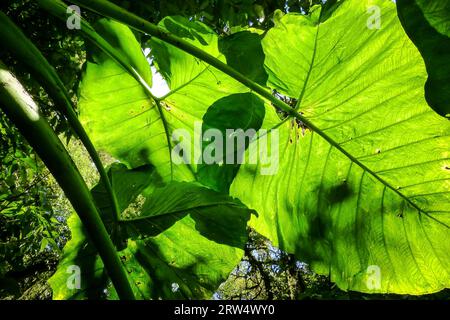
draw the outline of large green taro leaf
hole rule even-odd
[[[108,172],[112,179],[114,192],[124,192],[118,199],[121,210],[127,208],[129,204],[135,201],[139,193],[145,199],[142,208],[134,211],[134,218],[120,221],[121,235],[125,239],[130,230],[132,238],[118,253],[126,271],[136,297],[140,299],[169,299],[192,298],[203,299],[210,298],[212,294],[240,260],[243,253],[242,249],[247,240],[246,227],[250,212],[245,206],[230,197],[195,184],[183,182],[173,182],[163,187],[157,184],[145,185],[153,172],[153,168],[145,167],[128,170],[122,165],[116,165]],[[72,215],[68,222],[73,237],[66,246],[56,272],[49,281],[52,287],[54,299],[84,299],[117,298],[115,290],[110,285],[101,260],[87,237],[80,220],[76,215]],[[104,218],[111,213],[110,207],[102,205],[103,193],[99,185],[92,190]],[[80,271],[80,288],[73,287],[75,267]],[[131,191],[123,187],[128,185]],[[113,230],[109,222],[109,230]]]
[[[127,61],[140,76],[146,87],[139,82],[115,61],[104,53],[93,47],[89,51],[89,59],[80,85],[79,98],[80,119],[88,132],[97,149],[105,150],[118,159],[132,167],[137,167],[150,162],[156,167],[163,178],[171,177],[169,138],[166,133],[166,129],[157,106],[147,91],[150,68],[135,37],[129,28],[116,22],[101,20],[100,27],[96,27],[117,51],[123,54],[126,51]],[[180,166],[174,177],[189,180],[191,175]]]
[[[424,97],[424,85],[427,75],[421,56],[404,32],[396,15],[395,4],[386,0],[371,1],[349,0],[342,3],[325,21],[321,20],[319,8],[314,8],[311,18],[289,13],[283,17],[278,25],[269,31],[263,41],[270,87],[299,100],[299,108],[316,128],[314,133],[288,118],[279,128],[279,169],[276,175],[259,175],[260,165],[243,165],[229,191],[260,215],[251,219],[251,225],[283,249],[296,254],[298,258],[310,263],[317,272],[330,275],[341,289],[370,292],[421,294],[434,292],[450,286],[450,231],[450,124],[428,107]],[[381,13],[381,29],[367,29],[368,8],[377,4]],[[276,122],[276,114],[266,112],[266,124]]]
[[[118,252],[127,274],[136,298],[141,299],[209,299],[221,283],[225,281],[232,269],[238,264],[242,257],[243,251],[225,244],[219,244],[203,236],[196,230],[198,222],[190,216],[186,216],[156,237],[143,240],[128,240],[127,248]],[[95,249],[88,240],[79,218],[75,214],[70,217],[68,224],[72,233],[72,238],[65,247],[63,256],[56,272],[49,280],[53,293],[53,299],[57,300],[80,299],[118,299],[117,295],[110,283],[102,262]],[[74,278],[76,267],[80,268],[80,289],[74,287],[75,282]]]
[[[231,95],[249,93],[249,89],[234,79],[197,58],[173,46],[153,37],[149,44],[156,66],[167,81],[171,91],[162,99],[167,120],[173,129],[186,129],[194,139],[194,123],[197,122],[201,128],[204,116],[210,107]],[[231,59],[231,46],[241,47],[241,54],[247,57],[254,55],[254,62],[246,64],[246,71],[256,79],[260,79],[264,76],[259,62],[263,60],[263,53],[258,46],[259,35],[254,36],[248,31],[243,31],[232,36],[220,39],[215,32],[205,25],[197,21],[190,21],[184,17],[165,17],[158,25],[164,29],[198,47],[222,61],[238,67],[240,62]],[[193,171],[197,171],[197,161],[194,148],[201,148],[201,144],[195,145],[189,142],[177,141],[185,150],[190,150]],[[242,95],[242,101],[238,102],[240,106],[247,103],[249,95]],[[241,117],[251,116],[253,112],[249,112]]]
[[[408,35],[418,48],[422,55],[426,65],[429,77],[425,86],[426,94],[426,98],[432,108],[437,112],[443,116],[450,117],[450,42],[450,0],[431,1],[425,0],[397,0],[397,7],[400,20]]]
[[[171,164],[170,153],[174,144],[181,142],[171,138],[174,130],[184,128],[193,138],[182,142],[187,149],[193,150],[194,126],[197,122],[201,128],[202,118],[210,106],[218,100],[232,94],[249,92],[249,90],[237,81],[186,53],[172,46],[155,39],[150,41],[151,52],[158,69],[170,85],[170,92],[160,100],[159,107],[148,91],[150,85],[147,80],[150,67],[145,58],[135,37],[127,27],[115,22],[103,21],[97,31],[118,51],[126,54],[131,66],[140,76],[140,81],[125,71],[118,63],[102,52],[92,49],[80,87],[79,99],[80,117],[96,147],[109,153],[131,167],[137,167],[146,163],[150,163],[155,166],[165,182],[171,179],[189,181],[193,181],[196,164],[193,151],[189,166]],[[203,24],[178,17],[168,17],[160,22],[160,26],[196,45],[225,62],[227,57],[219,51],[219,41],[216,33]],[[258,54],[258,61],[262,61],[262,50],[257,51],[254,37],[245,52],[254,51]],[[229,39],[234,44],[240,42],[245,43],[249,36],[235,37]],[[230,51],[227,38],[220,41],[226,54]],[[261,70],[254,72],[255,76],[261,78]],[[255,68],[260,68],[260,64],[253,64]],[[250,71],[254,67],[247,67]]]

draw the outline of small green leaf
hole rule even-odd
[[[249,30],[238,32],[219,40],[219,49],[225,56],[228,65],[246,75],[250,79],[259,84],[265,86],[268,76],[264,68],[264,53],[261,44],[262,35],[258,34],[256,30],[250,29]]]
[[[252,93],[244,93],[240,94],[232,94],[215,102],[207,111],[203,117],[202,131],[204,135],[208,129],[219,130],[223,138],[218,141],[203,141],[202,148],[203,153],[202,158],[202,164],[198,165],[198,169],[197,176],[199,181],[209,187],[221,192],[228,193],[229,188],[242,162],[245,151],[252,139],[256,137],[256,133],[262,125],[265,114],[265,110],[264,101]],[[205,148],[210,148],[215,149],[213,156],[216,163],[210,164],[205,164]],[[236,134],[228,132],[226,130],[233,130]],[[232,138],[229,134],[233,134]]]

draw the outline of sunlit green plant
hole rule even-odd
[[[98,298],[104,295],[110,298],[208,298],[240,259],[247,236],[247,223],[282,249],[309,263],[316,272],[330,275],[341,289],[365,292],[421,294],[435,292],[449,287],[448,229],[450,206],[450,123],[445,117],[449,111],[448,101],[439,97],[446,94],[446,74],[437,71],[448,56],[427,50],[430,44],[420,39],[424,34],[411,31],[411,2],[426,15],[419,25],[431,24],[430,34],[438,32],[445,47],[449,40],[443,29],[446,1],[434,11],[443,15],[428,21],[424,1],[398,1],[397,6],[388,0],[366,1],[329,1],[324,5],[311,7],[308,15],[296,14],[276,15],[273,28],[263,35],[249,28],[224,38],[202,23],[179,17],[167,17],[156,26],[106,0],[72,1],[105,17],[91,26],[81,18],[81,32],[92,44],[79,92],[79,120],[75,115],[57,75],[37,50],[25,50],[33,45],[3,16],[3,24],[19,36],[10,39],[9,49],[19,57],[41,62],[42,68],[32,70],[43,79],[46,88],[87,148],[102,177],[101,183],[89,192],[64,148],[7,69],[2,67],[1,107],[18,127],[58,180],[79,215],[71,217],[72,240],[68,244],[58,270],[50,281],[56,298]],[[171,161],[172,133],[180,127],[192,133],[196,120],[208,125],[225,121],[236,124],[241,121],[258,124],[256,129],[278,130],[280,154],[278,172],[274,175],[259,175],[261,165],[219,166],[176,165]],[[169,85],[170,92],[160,98],[151,93],[152,73],[132,30],[150,34],[149,49],[154,63]],[[38,0],[41,7],[64,20],[67,16],[66,5],[60,1]],[[81,288],[67,286],[67,267],[80,266]],[[121,162],[105,170],[99,162],[96,148],[106,151]],[[142,202],[135,217],[122,213],[139,198]],[[368,24],[369,19],[379,19],[376,24]]]

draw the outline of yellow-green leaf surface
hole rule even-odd
[[[109,56],[92,48],[80,86],[79,99],[80,118],[90,134],[91,138],[98,149],[107,151],[112,155],[133,168],[149,162],[158,167],[161,176],[166,177],[171,175],[170,152],[164,124],[157,106],[145,87]],[[99,31],[104,33],[116,50],[123,52],[130,52],[126,55],[128,61],[141,77],[148,89],[150,85],[148,82],[150,67],[143,54],[135,37],[129,28],[119,23],[103,20]],[[179,176],[185,177],[182,171]]]
[[[419,52],[406,35],[397,17],[395,4],[387,0],[346,0],[324,20],[319,7],[313,8],[310,17],[294,14],[285,15],[262,41],[266,57],[265,65],[269,75],[268,84],[279,92],[299,100],[299,110],[315,127],[315,133],[290,118],[279,127],[279,169],[276,175],[267,176],[259,175],[259,165],[242,165],[230,193],[260,214],[250,222],[253,227],[283,249],[297,254],[298,258],[307,262],[319,273],[326,274],[343,289],[371,292],[422,294],[435,292],[450,287],[450,147],[450,123],[434,113],[425,102],[424,85],[428,75]],[[379,29],[373,27],[373,10],[367,10],[376,5],[381,15]],[[266,114],[266,124],[277,121],[274,112]]]
[[[194,124],[197,120],[201,124],[203,115],[214,102],[232,93],[246,92],[250,91],[237,81],[186,53],[172,46],[153,39],[150,44],[154,58],[159,70],[170,85],[170,92],[159,101],[159,108],[148,92],[149,85],[138,81],[107,55],[93,51],[81,83],[79,108],[81,118],[97,148],[107,151],[115,157],[134,168],[148,162],[153,164],[165,181],[172,179],[190,181],[194,179],[192,171],[196,168],[193,151],[190,166],[170,164],[170,152],[174,144],[180,141],[172,141],[173,130],[184,128],[194,137]],[[198,22],[191,22],[186,19],[168,17],[161,22],[160,26],[200,47],[204,50],[225,61],[225,56],[219,52],[218,37],[211,29]],[[134,36],[128,28],[118,23],[104,22],[99,32],[103,35],[108,30],[106,38],[115,40],[110,42],[117,50],[125,52],[134,50],[135,54],[126,54],[133,57],[136,71],[143,76],[150,68],[144,57]],[[192,150],[191,141],[184,141],[186,149]]]
[[[187,130],[194,139],[194,124],[197,120],[201,127],[203,116],[212,105],[221,99],[233,94],[250,92],[250,90],[234,79],[197,58],[169,44],[157,39],[152,39],[149,44],[158,69],[167,81],[171,91],[163,97],[162,102],[165,106],[164,111],[171,130],[182,128]],[[190,21],[184,17],[165,17],[159,24],[160,27],[200,48],[221,61],[226,62],[226,55],[219,50],[229,52],[223,48],[230,44],[240,44],[244,53],[258,55],[259,60],[263,53],[255,50],[254,39],[252,39],[253,47],[246,47],[246,37],[239,38],[233,37],[221,39],[220,46],[218,35],[210,28],[198,21]],[[190,142],[176,141],[184,148],[191,151],[192,169],[196,171],[196,162],[194,148],[202,148],[200,143],[197,147]],[[248,67],[252,72],[257,73],[258,65]]]

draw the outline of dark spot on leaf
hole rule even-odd
[[[352,192],[350,186],[346,183],[345,179],[344,182],[331,188],[327,190],[326,197],[329,202],[335,204],[333,203],[338,203],[343,201],[347,198],[351,196]]]
[[[143,148],[139,151],[139,155],[141,159],[143,162],[147,162],[148,160],[148,156],[149,158],[150,153],[148,148]]]

